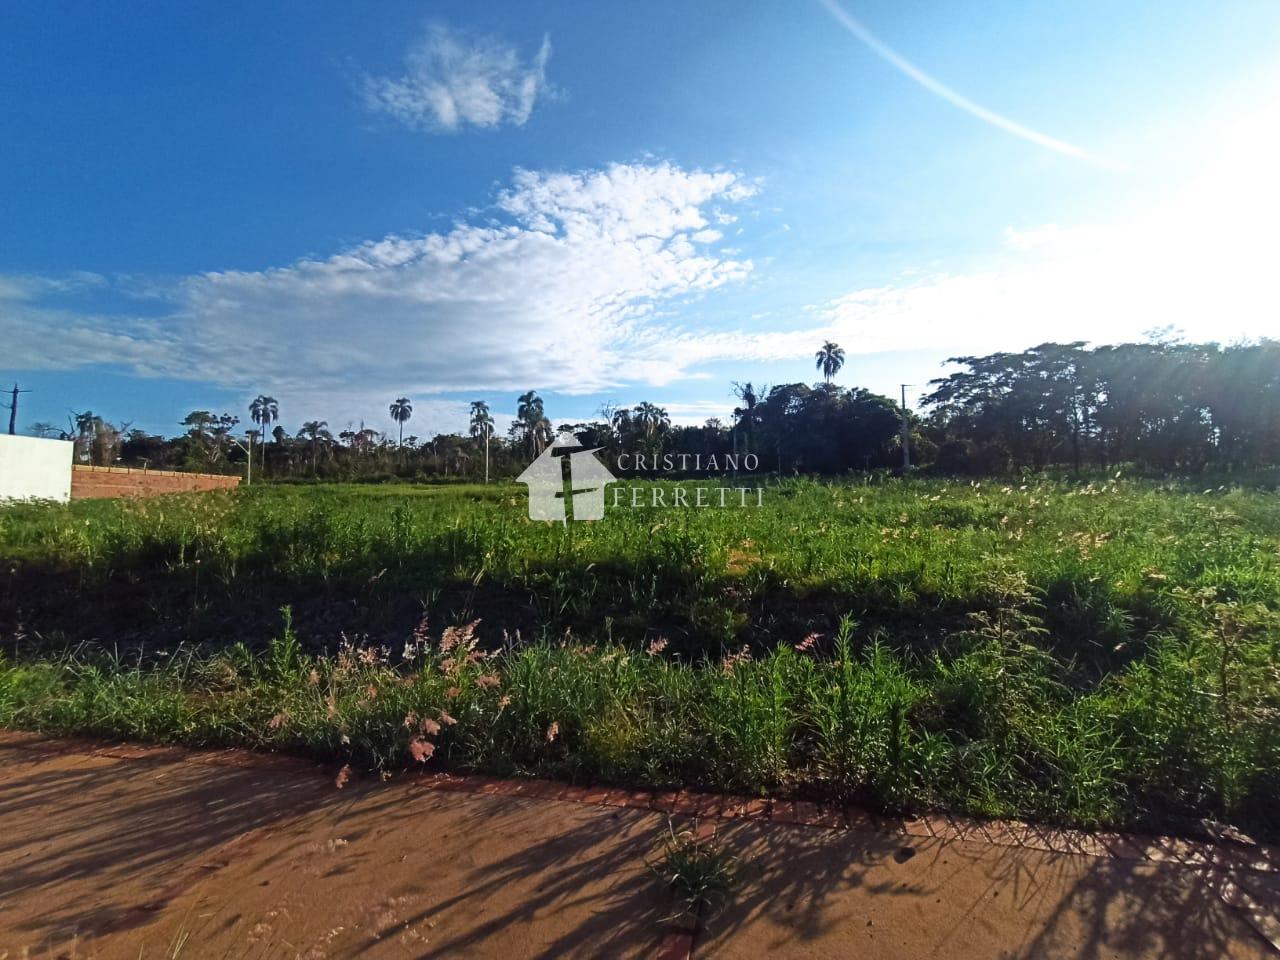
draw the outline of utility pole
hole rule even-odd
[[[18,399],[20,394],[31,392],[30,390],[21,390],[15,381],[11,393],[12,400],[9,406],[10,414],[8,428],[8,435],[16,435],[16,426],[18,407]]]
[[[247,447],[234,437],[228,434],[228,438],[229,442],[242,450],[246,452],[246,486],[251,485],[252,479],[252,434],[251,432],[246,436],[249,441],[249,446]]]
[[[901,384],[901,438],[903,453],[903,471],[905,475],[911,469],[910,452],[910,439],[909,424],[905,390],[909,384]]]

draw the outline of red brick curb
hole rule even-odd
[[[643,791],[566,787],[557,792],[552,781],[507,781],[495,789],[498,794],[548,797],[570,802],[593,803],[713,819],[749,819],[816,828],[876,830],[910,838],[973,842],[1106,859],[1150,861],[1196,867],[1219,866],[1264,873],[1280,873],[1280,848],[1181,838],[1064,829],[1014,820],[987,821],[935,813],[912,816],[885,816],[856,806],[841,807],[805,801],[674,791],[649,795]],[[467,790],[468,775],[462,775],[458,789]]]
[[[684,790],[655,793],[619,789],[567,786],[543,780],[494,780],[466,775],[430,774],[424,776],[429,786],[502,796],[554,798],[563,801],[622,807],[695,817],[698,840],[713,838],[717,819],[746,819],[829,830],[862,829],[915,839],[968,842],[1122,861],[1149,861],[1194,869],[1203,876],[1216,896],[1235,911],[1276,950],[1280,951],[1280,916],[1239,886],[1233,878],[1243,871],[1271,874],[1280,872],[1280,848],[1109,832],[1094,833],[1010,820],[985,821],[951,815],[887,816],[853,806],[836,806],[806,801],[709,794]],[[658,950],[658,960],[692,960],[701,917],[694,917],[692,928],[666,930]]]
[[[703,922],[700,909],[695,915],[673,921],[672,927],[665,932],[658,951],[658,960],[692,960],[694,954],[695,942]],[[695,841],[700,844],[713,842],[716,833],[717,823],[715,818],[696,819],[693,826]]]
[[[957,840],[1109,859],[1150,861],[1196,867],[1222,867],[1260,873],[1280,873],[1280,847],[1101,831],[1097,832],[1058,828],[1014,820],[982,820],[941,813],[898,816],[880,814],[855,806],[837,806],[806,801],[674,790],[653,792],[641,789],[588,786],[538,779],[502,779],[478,774],[435,772],[418,774],[418,782],[428,789],[581,803],[662,812],[708,820],[740,818],[816,828],[874,830],[918,839]],[[61,738],[18,731],[0,731],[0,745],[50,753],[78,753],[133,761],[202,763],[219,766],[310,772],[329,766],[300,758],[233,748],[209,750]]]

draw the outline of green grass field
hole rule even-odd
[[[855,799],[897,809],[933,807],[1088,824],[1150,823],[1189,830],[1202,818],[1227,820],[1269,837],[1280,833],[1280,497],[1275,492],[1110,479],[976,483],[925,479],[770,483],[759,508],[611,508],[605,521],[565,527],[529,522],[522,487],[284,486],[150,501],[7,507],[0,511],[0,724],[206,744],[241,743],[391,770],[417,761],[504,773],[535,772],[629,783],[672,784]]]

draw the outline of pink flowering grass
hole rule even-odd
[[[891,647],[884,635],[865,634],[847,617],[832,639],[805,634],[766,650],[733,645],[724,654],[688,659],[657,648],[547,639],[483,651],[473,621],[435,631],[415,630],[410,657],[391,658],[382,647],[347,640],[333,656],[306,653],[293,632],[287,609],[282,631],[262,653],[238,646],[209,656],[181,650],[159,667],[73,657],[37,663],[0,659],[0,725],[197,745],[239,745],[295,753],[341,764],[339,787],[360,771],[469,770],[659,787],[679,786],[862,802],[889,808],[941,808],[991,816],[1022,816],[1093,826],[1210,819],[1274,837],[1280,760],[1280,701],[1275,682],[1277,623],[1267,610],[1190,592],[1176,596],[1200,625],[1194,638],[1157,640],[1151,653],[1098,684],[1045,649],[1037,595],[1024,578],[996,568],[987,583],[992,606],[965,631],[926,657]]]

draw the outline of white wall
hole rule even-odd
[[[0,434],[0,501],[7,499],[49,499],[64,502],[69,500],[71,487],[73,442]]]

